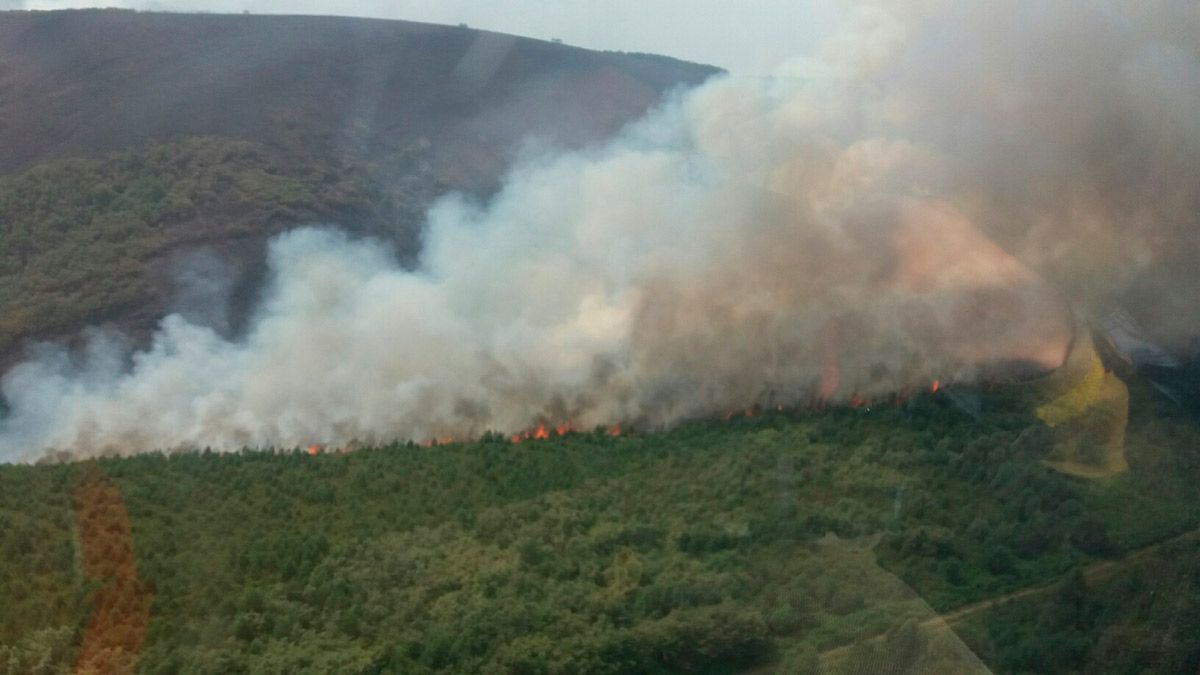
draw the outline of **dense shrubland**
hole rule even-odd
[[[988,660],[996,671],[1012,673],[1076,672],[1163,673],[1191,673],[1200,670],[1200,576],[1200,539],[1188,536],[1162,547],[1111,579],[1104,575],[1091,582],[1078,572],[1067,577],[1051,591],[1027,600],[1003,604],[963,628],[969,644]]]
[[[220,138],[189,138],[95,159],[75,159],[44,163],[17,175],[0,177],[0,303],[0,359],[24,338],[65,337],[84,326],[141,315],[148,322],[161,314],[171,292],[169,279],[155,278],[155,260],[209,244],[231,249],[225,253],[236,259],[248,255],[235,250],[300,222],[357,222],[362,232],[380,235],[414,251],[421,212],[439,189],[433,179],[413,171],[407,180],[380,182],[376,174],[418,162],[417,150],[396,149],[387,166],[334,166],[306,155],[301,147],[272,147]]]
[[[1194,526],[1176,507],[1197,501],[1185,488],[1197,471],[1183,444],[1194,434],[1186,421],[1145,416],[1130,427],[1131,474],[1099,484],[1063,476],[1038,462],[1047,438],[1035,421],[1021,413],[992,413],[979,423],[933,398],[897,407],[764,415],[615,438],[600,431],[514,445],[501,437],[428,448],[404,444],[312,457],[300,452],[152,454],[91,464],[1,468],[0,556],[0,640],[13,673],[40,659],[61,665],[73,658],[95,585],[79,578],[72,536],[71,491],[88,465],[102,469],[120,489],[129,513],[140,576],[154,594],[140,669],[146,672],[728,672],[777,661],[810,667],[818,653],[877,634],[907,644],[903,627],[960,605],[1061,578],[1078,565],[1147,541],[1129,537],[1130,519],[1112,501],[1167,505],[1136,517],[1160,538]],[[1003,671],[1026,669],[1032,656],[1009,653],[1030,617],[1007,608],[1013,629],[977,629],[970,639]],[[1090,628],[1104,622],[1082,618],[1071,667],[1107,648]],[[1036,629],[1052,641],[1055,627]]]

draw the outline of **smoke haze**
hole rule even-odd
[[[756,405],[880,395],[939,379],[966,380],[992,374],[1000,364],[1045,371],[1061,363],[1074,330],[1070,308],[1087,318],[1124,305],[1164,344],[1181,351],[1198,332],[1195,309],[1200,241],[1200,5],[1166,2],[996,2],[981,8],[924,3],[901,16],[866,6],[812,58],[797,59],[769,80],[724,78],[677,97],[600,149],[525,158],[486,205],[447,195],[428,214],[423,255],[416,270],[403,270],[382,245],[323,228],[298,229],[273,241],[268,260],[270,281],[243,337],[225,338],[220,319],[190,310],[165,318],[151,348],[131,355],[115,337],[96,334],[83,356],[44,346],[2,380],[10,411],[0,427],[0,460],[32,459],[52,448],[84,455],[160,448],[270,446],[466,436],[571,420],[578,428],[620,422],[654,426]],[[190,272],[190,308],[216,290],[209,260]]]

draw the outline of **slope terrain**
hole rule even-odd
[[[0,97],[6,107],[0,134],[0,173],[12,173],[46,160],[97,155],[177,137],[214,135],[288,147],[302,139],[313,154],[356,159],[388,157],[395,147],[422,140],[433,148],[431,159],[439,176],[450,181],[494,179],[515,145],[530,133],[569,146],[600,140],[643,112],[671,87],[698,83],[716,70],[657,56],[595,52],[542,41],[468,29],[407,22],[327,17],[163,14],[89,10],[57,12],[12,12],[0,14]]]
[[[1128,644],[1161,666],[1149,672],[1191,672],[1200,656],[1195,643],[1194,539],[1177,535],[1194,531],[1200,512],[1194,424],[1161,412],[1139,393],[1130,425],[1130,472],[1104,481],[1083,481],[1044,466],[1053,435],[1028,412],[989,409],[976,420],[936,393],[894,406],[819,411],[758,411],[723,422],[691,423],[669,432],[611,436],[605,429],[514,443],[501,435],[432,448],[406,444],[312,455],[305,451],[157,454],[76,464],[0,467],[0,594],[9,600],[0,614],[0,672],[62,672],[97,657],[92,644],[111,644],[106,663],[134,663],[140,672],[460,672],[639,673],[690,672],[1099,672]],[[1181,583],[1169,595],[1153,575],[1161,573]],[[1137,633],[1139,625],[1161,627],[1160,635]],[[112,561],[95,561],[96,551],[113,551]],[[90,569],[121,570],[99,579]]]
[[[449,444],[337,448],[251,448],[239,453],[183,452],[32,466],[0,465],[0,673],[732,673],[1196,672],[1200,667],[1200,570],[1197,426],[1138,374],[1120,373],[1121,397],[1101,396],[1119,375],[1094,370],[1050,406],[956,386],[844,408],[758,409],[669,429],[575,430],[514,438],[495,434]],[[266,239],[287,228],[319,221],[387,241],[410,264],[420,249],[423,212],[448,190],[486,199],[521,152],[587,146],[609,137],[678,87],[694,85],[718,71],[657,56],[597,52],[459,27],[336,18],[148,14],[90,11],[0,13],[0,374],[22,357],[31,339],[80,344],[84,327],[113,328],[136,344],[171,310],[232,336],[241,332],[262,279]],[[1103,435],[1070,423],[1093,402],[1120,399],[1121,471],[1060,471],[1064,437],[1079,457],[1104,456]]]
[[[483,196],[493,190],[514,158],[527,147],[575,148],[602,141],[674,89],[697,84],[717,70],[658,56],[587,51],[553,43],[467,29],[394,21],[315,17],[153,14],[114,10],[0,13],[0,238],[0,371],[16,362],[27,339],[70,340],[85,325],[109,324],[140,341],[164,313],[182,306],[180,269],[217,265],[210,275],[229,280],[234,301],[223,327],[234,332],[260,278],[265,239],[283,229],[313,222],[331,223],[393,242],[398,253],[411,261],[418,248],[422,216],[433,199],[453,189]]]

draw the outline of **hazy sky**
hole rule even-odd
[[[0,8],[55,9],[74,7],[101,6],[157,10],[351,15],[414,20],[448,24],[466,23],[473,27],[547,39],[558,38],[569,44],[592,48],[659,53],[723,67],[742,74],[763,74],[786,58],[810,52],[815,40],[830,31],[838,18],[837,0],[749,0],[740,3],[727,0],[427,0],[105,0],[0,0]]]

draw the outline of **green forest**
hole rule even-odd
[[[312,455],[300,449],[154,454],[74,463],[0,467],[0,673],[70,673],[86,651],[145,673],[497,673],[974,672],[977,656],[994,672],[1194,672],[1200,664],[1200,562],[1197,431],[1193,421],[1135,386],[1126,451],[1130,472],[1093,481],[1060,474],[1043,464],[1050,433],[1031,413],[1013,405],[968,416],[941,393],[870,407],[772,411],[611,437],[604,429],[518,443],[493,433],[475,441],[428,447],[407,443]],[[132,539],[132,553],[104,540],[109,537]]]
[[[395,148],[386,164],[334,165],[305,149],[306,137],[298,134],[290,145],[268,145],[216,137],[180,139],[102,157],[45,162],[19,174],[0,177],[0,325],[0,356],[14,349],[22,339],[67,336],[83,326],[143,315],[151,326],[166,304],[167,279],[154,277],[180,249],[210,245],[250,251],[269,236],[300,222],[361,222],[356,232],[397,242],[400,254],[411,254],[417,243],[420,214],[441,188],[435,179],[415,171],[407,180],[379,180],[383,172],[393,174],[420,161],[415,148]]]

